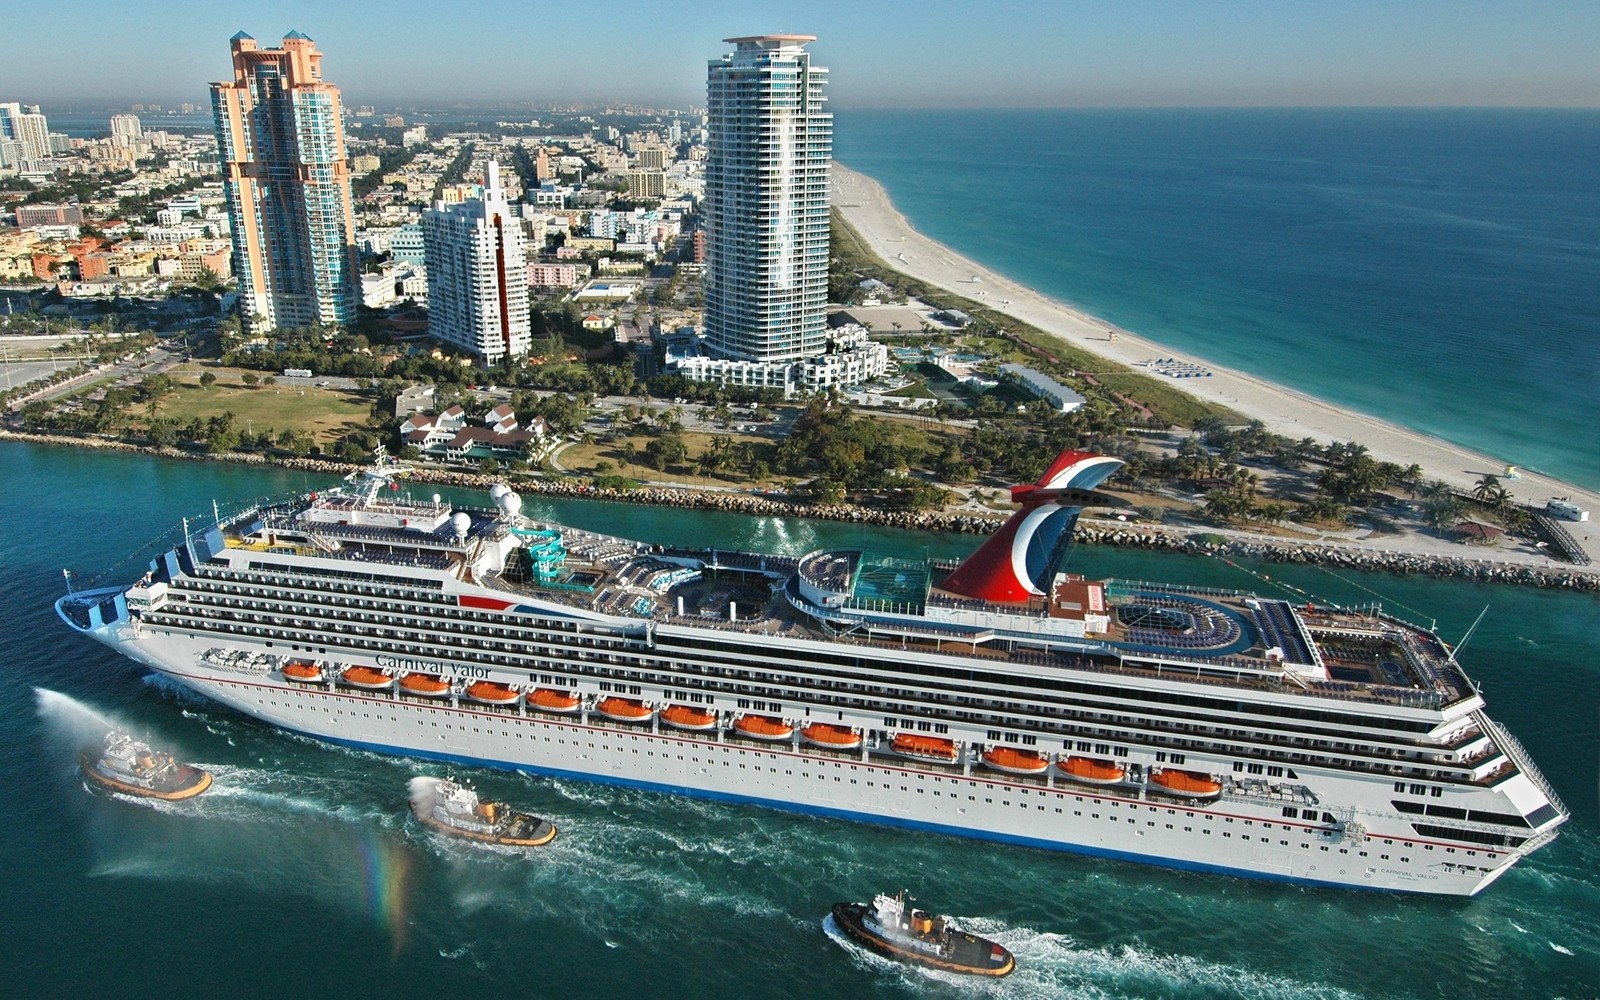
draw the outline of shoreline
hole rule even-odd
[[[1295,439],[1311,437],[1321,442],[1354,441],[1365,446],[1376,460],[1421,466],[1426,476],[1467,490],[1484,475],[1496,475],[1517,501],[1541,507],[1553,497],[1567,497],[1600,515],[1600,492],[1531,470],[1521,470],[1521,479],[1505,479],[1507,463],[1445,440],[1421,433],[1162,345],[1025,286],[920,233],[896,207],[879,181],[834,161],[833,203],[853,230],[888,268],[1030,325],[1075,347],[1143,373],[1136,363],[1170,357],[1214,372],[1211,377],[1174,380],[1175,388],[1262,422],[1273,432]],[[1600,531],[1575,534],[1592,560],[1600,561]]]
[[[1102,521],[1086,514],[1074,533],[1074,543],[1147,549],[1178,554],[1317,565],[1403,576],[1414,575],[1600,594],[1600,571],[1563,564],[1548,564],[1452,554],[1383,549],[1357,543],[1288,541],[1234,531],[1230,536],[1190,527]],[[1004,523],[1008,516],[950,512],[917,513],[890,511],[847,504],[818,505],[762,496],[670,486],[645,486],[631,490],[604,489],[582,484],[413,466],[414,482],[484,490],[499,482],[512,482],[520,492],[573,499],[691,509],[759,517],[779,517],[852,522],[914,531],[990,535]],[[276,458],[249,453],[212,454],[149,446],[109,438],[35,434],[0,429],[0,440],[93,450],[120,451],[184,461],[213,461],[252,466],[271,466],[341,477],[364,466],[313,458]]]

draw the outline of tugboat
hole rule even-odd
[[[839,927],[853,940],[890,959],[927,966],[957,973],[998,977],[1007,975],[1015,969],[1014,956],[999,944],[961,930],[943,916],[934,916],[910,906],[912,898],[903,891],[894,896],[876,895],[872,904],[838,902],[832,906],[832,916]]]
[[[107,734],[101,751],[85,750],[80,755],[80,764],[85,777],[95,785],[108,791],[169,801],[177,801],[192,798],[207,790],[212,785],[212,775],[205,770],[177,762],[171,754],[155,750],[123,733],[114,731]]]
[[[542,818],[509,809],[502,803],[481,801],[475,791],[450,779],[419,778],[411,781],[411,801],[413,812],[419,821],[438,832],[465,839],[511,847],[536,847],[550,843],[556,836],[556,826]]]

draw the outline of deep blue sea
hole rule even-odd
[[[1073,567],[1094,574],[1301,588],[1326,601],[1369,602],[1438,622],[1444,636],[1458,639],[1485,605],[1491,610],[1462,655],[1499,718],[1526,744],[1575,814],[1559,839],[1473,901],[1443,900],[1312,889],[1179,872],[574,782],[490,772],[468,774],[484,792],[552,817],[562,830],[556,844],[524,857],[440,842],[406,819],[406,780],[440,766],[342,749],[272,729],[149,678],[135,664],[68,630],[51,612],[67,566],[85,579],[133,554],[186,516],[207,517],[212,503],[325,485],[305,474],[0,442],[0,561],[8,582],[0,610],[0,852],[12,869],[0,883],[5,996],[194,998],[522,996],[575,997],[994,997],[1474,1000],[1595,997],[1600,990],[1600,806],[1595,746],[1600,708],[1600,634],[1595,597],[1261,565],[1267,584],[1219,561],[1092,548],[1074,550]],[[1001,984],[958,981],[886,964],[833,942],[822,928],[830,903],[902,886],[1014,949],[1022,969]],[[840,542],[905,556],[965,554],[978,540],[841,525],[590,503],[529,501],[533,515],[662,541],[796,551]],[[75,751],[116,722],[215,772],[215,788],[191,804],[157,807],[88,793],[75,770]]]
[[[1600,271],[1600,110],[1157,110],[841,111],[835,121],[838,160],[879,180],[916,228],[1001,273],[1166,345],[1591,488],[1600,484]]]

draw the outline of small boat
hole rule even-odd
[[[758,740],[777,742],[791,740],[795,728],[779,719],[765,715],[740,715],[733,723],[732,729],[735,735]]]
[[[1079,756],[1070,756],[1056,765],[1066,777],[1074,781],[1094,785],[1110,785],[1122,782],[1126,777],[1126,769],[1113,761]]]
[[[1195,772],[1171,768],[1154,769],[1150,775],[1152,784],[1160,787],[1152,790],[1184,798],[1197,799],[1209,799],[1218,797],[1221,792],[1221,783],[1209,775]]]
[[[306,660],[292,660],[282,666],[281,671],[285,679],[292,682],[304,684],[312,684],[321,683],[325,677],[324,671],[320,665],[312,661]]]
[[[114,731],[107,734],[100,751],[86,750],[80,754],[80,764],[86,778],[94,784],[109,791],[170,801],[184,800],[199,795],[211,786],[213,779],[210,773],[202,769],[177,762],[171,754],[153,749],[147,744],[133,739],[124,733]]]
[[[1047,771],[1049,767],[1049,760],[1037,752],[1002,746],[993,746],[984,752],[981,759],[986,766],[1007,773],[1019,775],[1036,775]]]
[[[399,681],[399,688],[403,694],[429,698],[443,698],[449,696],[452,686],[438,675],[419,672],[411,672],[402,676]]]
[[[677,729],[696,731],[715,730],[720,722],[716,713],[687,705],[671,704],[661,711],[661,722]]]
[[[416,778],[411,783],[411,802],[414,815],[427,827],[448,835],[481,842],[516,847],[538,847],[549,843],[556,837],[556,826],[542,818],[510,809],[501,803],[480,800],[475,791],[450,779]]]
[[[491,681],[477,681],[468,685],[465,692],[467,699],[480,703],[494,705],[511,705],[516,703],[521,696],[519,692],[507,684]]]
[[[814,746],[835,750],[851,750],[860,748],[863,741],[859,733],[847,728],[823,723],[812,723],[805,726],[801,732],[802,740]]]
[[[352,666],[344,670],[340,675],[340,682],[348,686],[368,690],[386,690],[395,685],[395,675],[377,668],[362,666]]]
[[[648,721],[654,713],[653,709],[638,700],[612,696],[599,698],[594,709],[594,713],[616,721],[638,723]]]
[[[539,711],[562,714],[577,714],[581,707],[581,699],[577,694],[548,688],[536,688],[525,695],[529,707]]]
[[[953,741],[944,738],[925,736],[909,733],[899,733],[892,740],[891,749],[896,753],[909,758],[947,764],[956,762],[959,755]]]
[[[913,901],[908,894],[902,892],[894,896],[878,894],[872,904],[839,902],[834,904],[831,911],[835,923],[848,937],[877,953],[894,960],[927,966],[951,972],[998,977],[1007,975],[1016,969],[1014,956],[998,943],[961,930],[945,916],[935,916],[910,906]]]

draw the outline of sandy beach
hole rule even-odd
[[[834,162],[833,202],[847,221],[888,265],[907,275],[972,300],[1038,328],[1097,355],[1129,366],[1167,357],[1212,371],[1212,376],[1174,380],[1179,389],[1263,422],[1274,432],[1296,439],[1311,437],[1323,442],[1354,441],[1365,445],[1375,458],[1403,465],[1420,464],[1427,479],[1438,479],[1468,489],[1485,474],[1502,475],[1508,460],[1482,454],[1268,382],[1161,345],[1043,295],[985,267],[916,231],[874,179]],[[1501,482],[1519,501],[1540,506],[1553,497],[1568,497],[1600,518],[1600,494],[1524,469],[1520,479]],[[1594,522],[1565,524],[1594,560],[1600,557],[1600,525]]]

